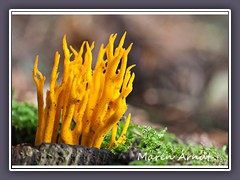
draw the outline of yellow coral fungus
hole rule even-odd
[[[46,96],[45,109],[44,105],[43,90],[45,78],[38,69],[38,55],[36,58],[33,70],[33,77],[37,88],[38,110],[38,125],[36,135],[35,144],[37,145],[43,142],[49,143],[52,142],[61,142],[72,145],[82,145],[100,148],[103,140],[107,133],[112,129],[112,135],[109,148],[122,143],[125,143],[126,139],[125,135],[131,118],[131,114],[129,114],[122,132],[118,140],[116,140],[117,124],[127,109],[126,98],[133,89],[132,85],[135,77],[131,70],[135,65],[127,67],[128,55],[131,49],[132,44],[126,49],[122,47],[127,33],[124,33],[117,47],[114,49],[114,44],[117,34],[110,35],[108,43],[106,47],[102,44],[100,48],[97,61],[94,69],[92,69],[92,50],[94,47],[94,43],[90,44],[85,41],[77,52],[71,45],[69,50],[66,40],[66,34],[63,38],[64,64],[62,79],[61,83],[57,85],[57,79],[59,74],[58,69],[60,54],[56,52],[50,80],[50,90],[47,91]],[[69,59],[74,56],[73,60]]]

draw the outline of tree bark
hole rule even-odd
[[[116,156],[108,150],[93,148],[82,146],[73,146],[64,144],[48,143],[44,143],[38,146],[34,146],[27,144],[19,144],[15,146],[12,146],[12,165],[111,165],[116,164]]]

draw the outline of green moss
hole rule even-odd
[[[37,127],[38,112],[36,107],[33,105],[28,103],[22,102],[18,102],[14,100],[12,100],[12,143],[13,145],[21,143],[34,143],[36,127]]]
[[[137,125],[133,123],[130,123],[128,130],[126,134],[127,140],[125,144],[113,148],[111,151],[116,154],[122,154],[131,150],[141,150],[141,157],[138,153],[139,160],[136,159],[129,161],[129,164],[134,165],[227,165],[228,161],[228,157],[226,153],[226,146],[225,146],[218,150],[215,146],[210,147],[206,147],[202,145],[190,144],[185,144],[180,140],[173,134],[167,133],[167,128],[165,128],[160,131],[150,127]],[[12,143],[13,145],[21,143],[34,143],[35,134],[37,123],[38,116],[37,115],[37,109],[33,104],[23,103],[17,102],[13,100],[12,103]],[[105,138],[102,144],[102,148],[108,148],[111,137],[111,132],[109,132]],[[119,123],[117,137],[118,138],[123,128],[124,124],[124,119]],[[198,159],[202,157],[206,159]]]
[[[167,128],[162,129],[164,130],[159,131],[153,128],[146,126],[142,126],[131,123],[128,130],[127,135],[127,140],[126,144],[115,147],[111,150],[114,153],[123,154],[131,149],[131,151],[138,150],[142,151],[136,155],[135,160],[129,162],[130,165],[227,165],[228,161],[228,157],[226,153],[226,146],[225,146],[218,150],[215,146],[210,147],[206,147],[202,145],[190,144],[185,144],[180,140],[173,134],[167,133]],[[106,149],[111,136],[110,132],[106,137],[102,147]],[[124,123],[121,121],[119,128],[118,135],[120,134],[122,128]]]

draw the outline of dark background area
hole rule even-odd
[[[47,78],[45,87],[47,88],[53,62],[55,51],[59,51],[61,55],[61,61],[63,61],[62,42],[62,36],[66,33],[68,44],[78,49],[84,40],[95,41],[94,55],[95,60],[101,43],[106,44],[110,33],[118,33],[117,41],[126,30],[127,36],[125,43],[126,48],[132,41],[134,44],[129,57],[128,65],[134,64],[138,65],[133,70],[136,75],[133,91],[127,99],[129,106],[128,111],[132,113],[132,118],[135,123],[149,125],[158,128],[168,127],[168,131],[177,134],[179,138],[188,142],[201,143],[208,146],[214,145],[218,147],[228,144],[228,60],[229,24],[227,15],[108,15],[73,15],[61,16],[47,15],[27,16],[13,15],[12,20],[12,86],[15,92],[15,98],[19,101],[31,102],[36,104],[36,90],[32,75],[33,63],[36,55],[39,55],[39,69]],[[60,64],[60,79],[62,71],[62,64]]]

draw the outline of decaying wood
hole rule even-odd
[[[12,147],[12,165],[107,165],[116,164],[114,154],[107,150],[86,147],[84,146],[72,146],[64,144],[44,143],[38,146],[33,146],[26,144],[20,144]]]

